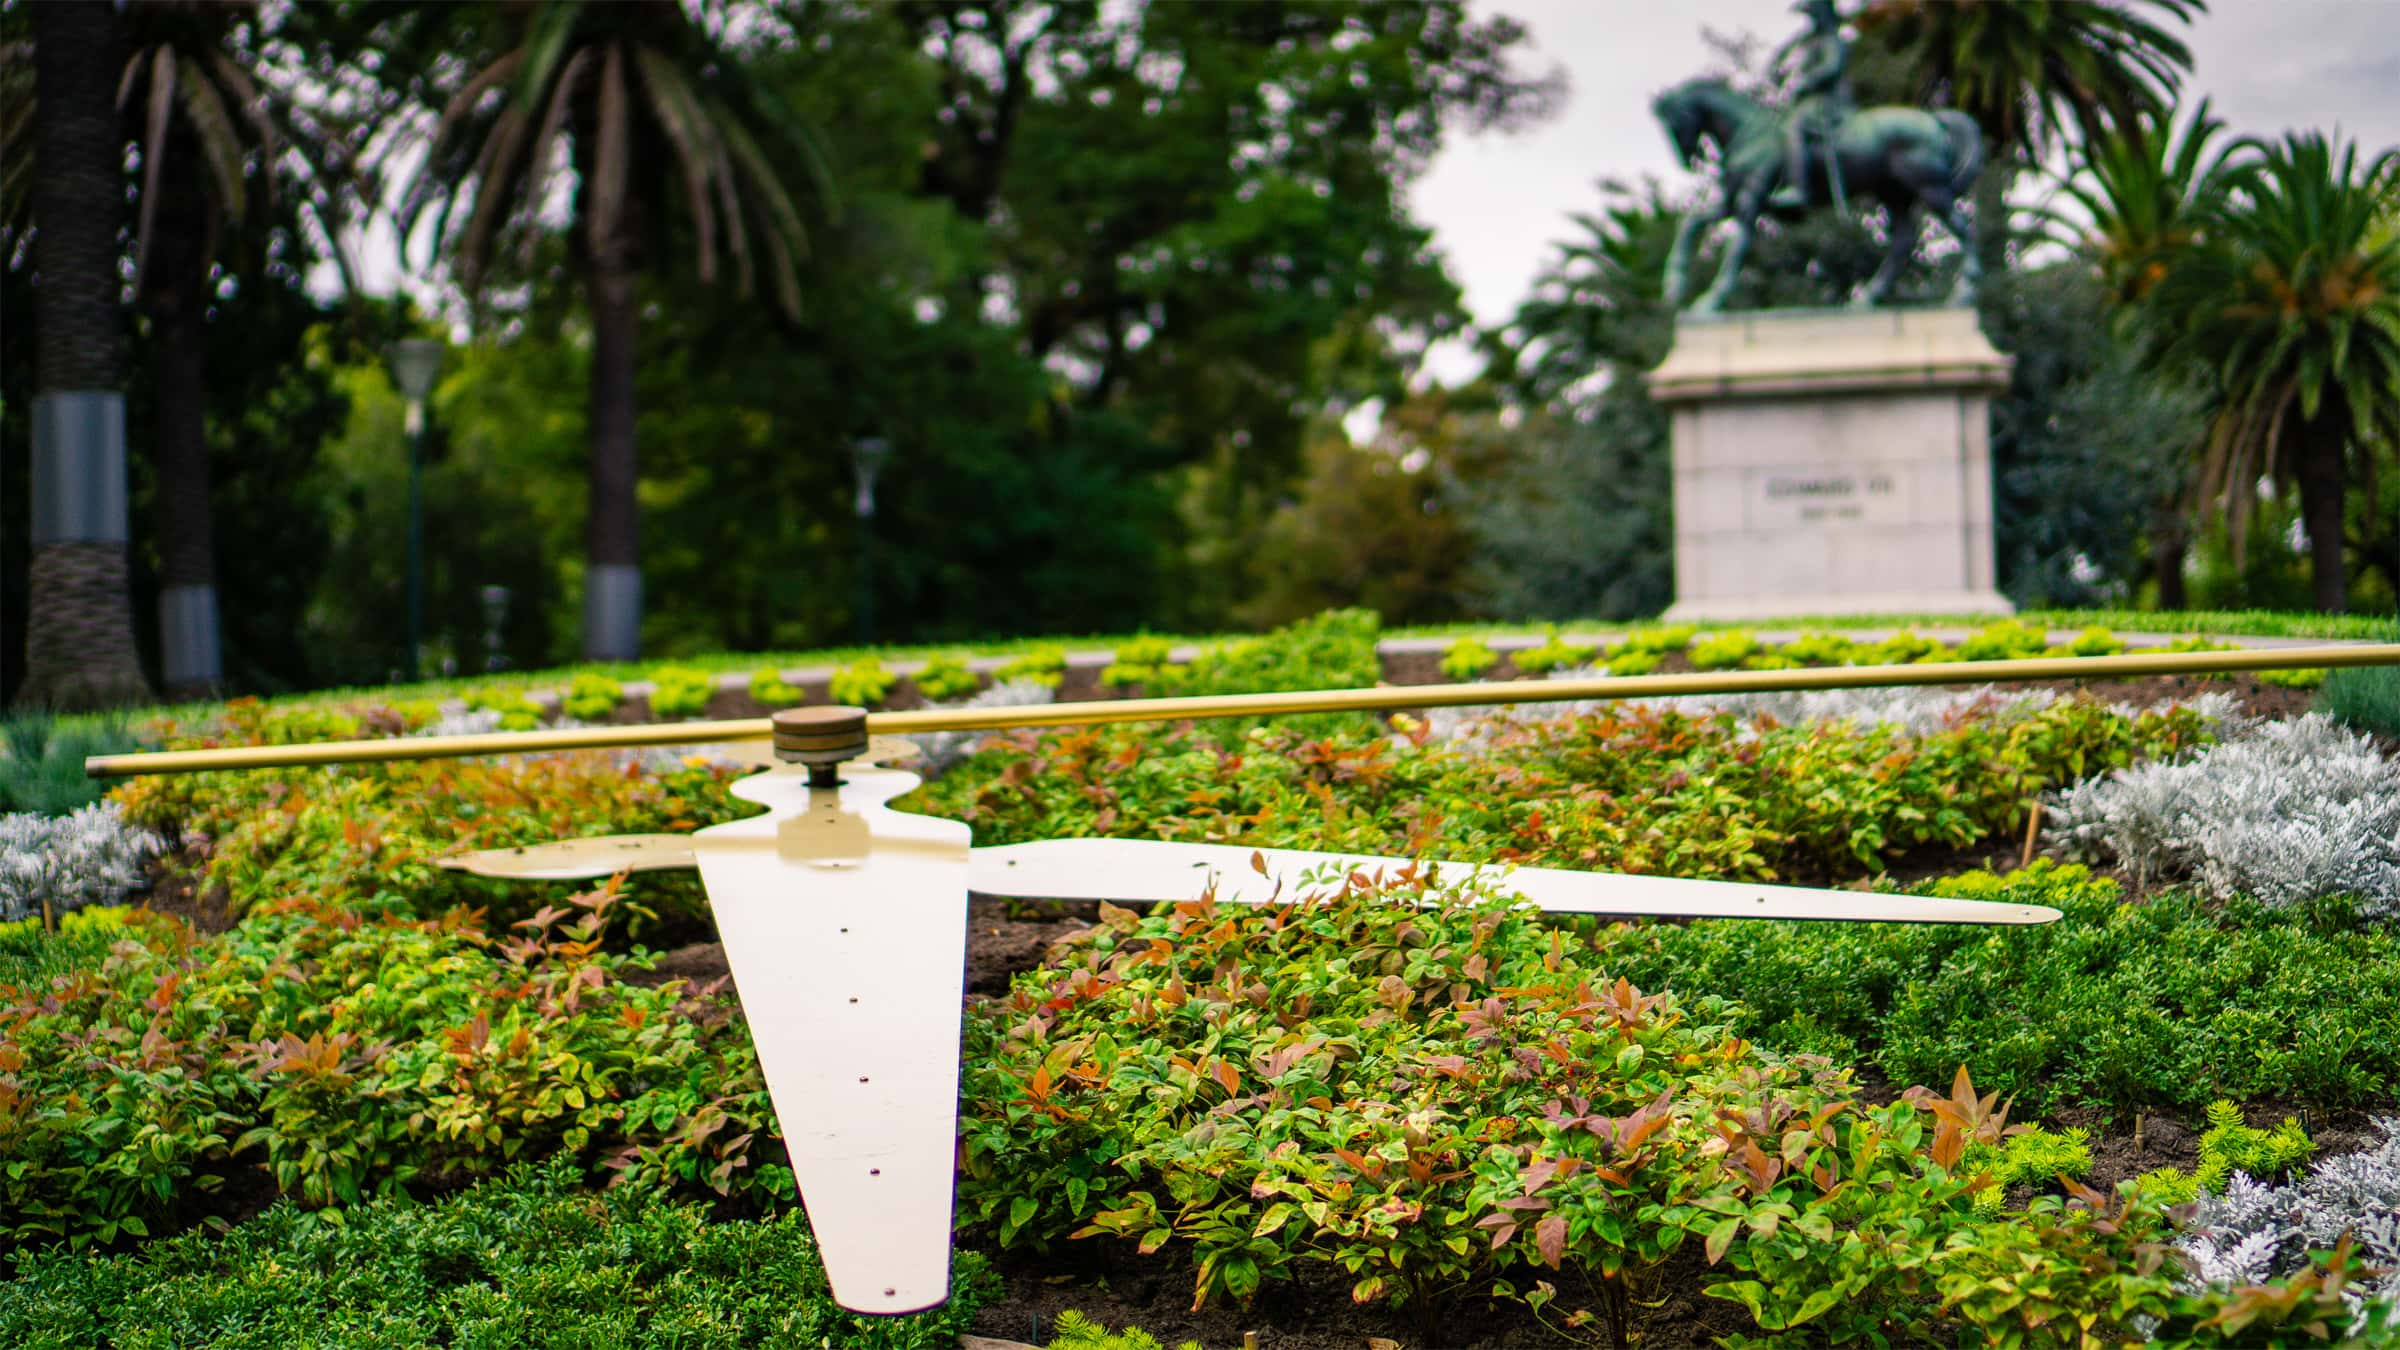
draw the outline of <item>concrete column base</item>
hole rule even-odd
[[[1849,613],[2010,613],[2013,608],[1996,590],[1988,416],[1991,397],[2005,386],[2013,362],[1984,339],[1972,309],[1773,312],[1679,321],[1675,347],[1647,381],[1672,420],[1676,596],[1670,618],[1742,619]]]

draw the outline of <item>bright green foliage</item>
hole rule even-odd
[[[805,1219],[796,1209],[767,1221],[713,1221],[705,1208],[623,1189],[595,1195],[573,1163],[559,1158],[541,1166],[515,1165],[502,1177],[428,1206],[396,1198],[351,1208],[340,1222],[285,1202],[222,1235],[193,1232],[122,1255],[49,1253],[24,1261],[0,1288],[0,1342],[26,1350],[76,1350],[101,1344],[143,1350],[198,1345],[244,1350],[303,1345],[329,1350],[371,1350],[400,1345],[544,1345],[688,1350],[832,1345],[863,1350],[949,1350],[997,1286],[983,1261],[969,1252],[955,1257],[951,1301],[936,1311],[900,1318],[853,1315],[833,1304]]]
[[[1074,1310],[1065,1310],[1060,1313],[1054,1326],[1055,1335],[1044,1350],[1163,1350],[1162,1343],[1147,1333],[1130,1326],[1113,1333]],[[1202,1350],[1197,1341],[1186,1341],[1177,1350]]]
[[[1663,662],[1663,656],[1655,652],[1631,649],[1624,649],[1607,659],[1606,668],[1610,676],[1635,676],[1654,672]]]
[[[899,676],[887,668],[879,658],[870,655],[861,657],[841,667],[834,672],[829,685],[829,697],[833,703],[858,707],[872,707],[882,703],[899,680]]]
[[[0,1245],[65,1239],[79,1247],[207,1212],[209,1194],[243,1168],[260,1168],[275,1190],[314,1208],[395,1193],[417,1178],[488,1174],[515,1160],[564,1151],[640,1185],[685,1185],[773,1200],[792,1197],[754,1055],[739,1022],[700,1022],[678,1014],[679,983],[643,989],[624,978],[645,964],[598,950],[617,893],[605,887],[517,924],[527,935],[499,940],[459,912],[434,921],[377,920],[312,901],[289,901],[252,915],[236,931],[205,941],[177,921],[138,912],[107,965],[0,992],[0,1213],[8,1217]]]
[[[1172,662],[1173,642],[1165,637],[1143,634],[1130,639],[1118,648],[1101,677],[1102,684],[1123,688],[1139,688],[1152,695],[1180,691],[1179,681],[1186,671],[1184,666]]]
[[[1972,1142],[1999,1139],[2006,1119],[1960,1075],[1949,1099],[1921,1091],[1877,1109],[1821,1059],[1766,1056],[1726,1030],[1727,1002],[1647,993],[1606,973],[1607,954],[1501,902],[1432,890],[1420,876],[1330,876],[1302,884],[1296,904],[1266,909],[1194,901],[1140,915],[1104,908],[1101,929],[969,1016],[960,1204],[1010,1247],[1103,1236],[1190,1254],[1197,1300],[1250,1301],[1265,1283],[1330,1265],[1358,1303],[1407,1302],[1430,1314],[1483,1295],[1521,1296],[1576,1323],[1604,1317],[1621,1339],[1658,1294],[1665,1263],[1695,1245],[1715,1276],[1705,1292],[1747,1306],[1762,1329],[1906,1343],[2077,1344],[2055,1328],[2081,1325],[2129,1339],[2139,1318],[2182,1327],[2214,1305],[2185,1303],[2142,1248],[2168,1232],[2157,1208],[2123,1201],[2099,1211],[2041,1198],[2024,1215],[1989,1221],[1972,1213],[1961,1155]]]
[[[2201,1191],[2200,1181],[2178,1168],[2170,1166],[2143,1173],[2133,1183],[2140,1195],[2162,1205],[2177,1206],[2190,1203]]]
[[[748,692],[754,701],[771,708],[788,706],[799,703],[803,697],[802,691],[785,681],[780,668],[769,666],[752,671],[748,684]]]
[[[2117,654],[2126,650],[2126,644],[2105,628],[2096,625],[2086,627],[2064,647],[2067,654],[2080,657],[2095,657]]]
[[[1262,636],[1206,650],[1191,663],[1180,692],[1198,695],[1368,687],[1378,683],[1383,669],[1376,649],[1381,621],[1371,610],[1330,610],[1276,629]]]
[[[2400,1081],[2400,933],[2353,931],[2341,915],[2316,923],[2248,904],[2212,906],[2181,892],[2153,894],[2137,905],[2083,868],[2041,862],[2003,877],[1975,872],[1933,883],[1929,894],[2052,905],[2065,914],[2057,924],[1999,930],[1907,925],[1647,925],[1628,930],[1611,961],[1635,981],[1670,979],[1688,997],[1712,992],[1741,998],[1751,1009],[1740,1029],[1764,1044],[1867,1060],[1899,1081],[1931,1079],[1958,1063],[1971,1065],[1978,1079],[2038,1111],[2073,1105],[2197,1108],[2216,1098],[2285,1098],[2339,1106],[2389,1101]]]
[[[1065,648],[1056,646],[1040,646],[1029,650],[1005,662],[993,673],[998,682],[1031,680],[1054,689],[1061,683],[1067,660]]]
[[[1499,654],[1479,637],[1469,636],[1454,641],[1445,652],[1440,663],[1440,670],[1449,679],[1455,682],[1475,681],[1500,661]]]
[[[1877,643],[1858,646],[1852,658],[1852,663],[1862,665],[1887,665],[1941,662],[1955,659],[1955,652],[1937,640],[1925,637],[1904,629]]]
[[[2089,1173],[2092,1164],[2088,1132],[2078,1126],[2061,1133],[2052,1133],[2037,1125],[2013,1131],[1999,1144],[1972,1142],[1960,1161],[1962,1174],[1984,1173],[1989,1183],[1972,1192],[1976,1212],[1989,1218],[2002,1212],[2008,1188],[2020,1184],[2043,1188],[2060,1177],[2079,1181]]]
[[[2047,645],[2047,633],[2043,629],[2015,619],[2004,619],[1982,626],[1960,642],[1955,659],[1970,661],[2023,659],[2042,655]]]
[[[1620,647],[1611,649],[1610,655],[1614,656],[1621,651],[1665,654],[1684,651],[1694,639],[1697,629],[1689,625],[1675,625],[1663,627],[1632,630],[1626,633]]]
[[[2271,1130],[2245,1125],[2240,1108],[2227,1099],[2213,1102],[2205,1109],[2209,1127],[2201,1138],[2201,1157],[2193,1179],[2211,1192],[2224,1193],[2232,1174],[2238,1171],[2262,1180],[2279,1180],[2315,1154],[2315,1146],[2295,1117],[2287,1116]]]
[[[2021,829],[2024,802],[2041,789],[2199,742],[2202,724],[2188,710],[2128,717],[2086,700],[2066,700],[2011,722],[1976,714],[1938,733],[1916,738],[1890,727],[1826,723],[1741,729],[1729,715],[1702,717],[1624,704],[1572,719],[1500,724],[1488,742],[1458,749],[1426,738],[1345,732],[1318,737],[1268,727],[1228,744],[1204,727],[1162,733],[1112,728],[993,745],[916,794],[918,808],[969,820],[988,843],[1080,835],[1170,838],[1493,860],[1686,876],[1752,879],[1855,874],[1918,845],[1958,846]]]
[[[432,860],[452,852],[610,833],[684,830],[749,813],[749,805],[727,799],[717,769],[689,768],[662,774],[621,763],[606,751],[532,757],[514,764],[480,760],[434,760],[268,774],[230,773],[135,779],[116,790],[130,820],[149,827],[203,832],[214,841],[202,884],[225,886],[233,912],[284,899],[308,899],[342,907],[433,916],[455,905],[490,906],[502,919],[516,918],[564,890],[482,881],[433,867]],[[663,873],[636,876],[626,884],[627,908],[698,913],[698,887],[687,877]],[[642,932],[640,912],[619,914],[628,933]]]
[[[100,799],[108,785],[85,774],[82,761],[89,756],[126,752],[136,744],[122,717],[60,719],[40,711],[12,711],[0,726],[0,813],[27,812],[45,815],[64,815]]]
[[[1838,634],[1822,632],[1808,632],[1779,647],[1776,653],[1802,666],[1828,666],[1848,664],[1852,661],[1858,645],[1850,639]]]
[[[1693,667],[1699,670],[1720,670],[1738,668],[1765,649],[1752,632],[1737,629],[1711,633],[1694,641],[1688,650]]]
[[[2315,706],[2354,729],[2400,739],[2400,666],[2338,668],[2326,673]]]
[[[964,659],[955,653],[939,653],[931,657],[909,678],[926,701],[939,703],[962,698],[978,692],[982,683],[980,676],[968,667]]]
[[[679,720],[703,716],[715,691],[714,675],[706,670],[682,667],[661,667],[651,671],[652,692],[649,699],[650,713],[655,720]]]
[[[2261,682],[2296,689],[2313,689],[2319,687],[2330,673],[2324,668],[2263,669],[2254,673]]]
[[[104,961],[113,945],[124,937],[129,915],[136,912],[124,905],[94,905],[71,910],[57,916],[57,931],[46,931],[39,915],[0,924],[0,987],[45,984],[49,977],[79,969],[97,969]]]
[[[622,686],[615,680],[596,672],[580,672],[574,676],[567,690],[561,697],[561,709],[568,717],[587,722],[600,722],[609,719],[615,712],[623,696]]]
[[[1597,654],[1597,648],[1565,641],[1553,626],[1544,628],[1544,640],[1541,644],[1515,652],[1511,659],[1519,671],[1532,676],[1543,676],[1558,670],[1577,667],[1591,663]]]
[[[534,730],[542,723],[545,709],[531,700],[522,689],[513,687],[492,687],[467,693],[463,699],[470,709],[497,713],[500,717],[500,729],[510,731]]]

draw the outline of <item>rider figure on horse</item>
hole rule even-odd
[[[1778,65],[1796,51],[1800,61],[1786,127],[1786,171],[1783,184],[1768,201],[1771,208],[1799,210],[1808,206],[1808,161],[1811,149],[1821,151],[1831,199],[1837,207],[1846,207],[1846,194],[1833,141],[1834,134],[1855,108],[1847,77],[1850,47],[1841,32],[1842,21],[1833,0],[1804,0],[1793,7],[1807,14],[1811,29],[1776,55]]]

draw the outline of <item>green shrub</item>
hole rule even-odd
[[[2149,1247],[2170,1232],[2158,1206],[2122,1199],[2100,1211],[2042,1196],[2021,1215],[1975,1214],[1962,1154],[2001,1137],[2006,1117],[1960,1073],[1948,1098],[1920,1090],[1876,1108],[1824,1061],[1767,1056],[1728,1033],[1727,1002],[1648,993],[1607,973],[1607,956],[1504,903],[1430,889],[1419,879],[1329,876],[1301,885],[1291,905],[1104,910],[1101,929],[969,1014],[959,1203],[1007,1247],[1099,1239],[1187,1255],[1198,1301],[1249,1302],[1263,1286],[1315,1268],[1348,1283],[1354,1302],[1415,1305],[1430,1332],[1444,1309],[1487,1297],[1521,1297],[1569,1326],[1606,1320],[1618,1344],[1638,1333],[1642,1309],[1665,1301],[1667,1263],[1697,1246],[1706,1295],[1747,1307],[1760,1330],[1892,1344],[2045,1343],[2045,1326],[2128,1341],[2142,1327],[2184,1336],[2216,1305],[2183,1298]]]
[[[2315,707],[2358,731],[2400,738],[2400,666],[2338,668],[2328,672],[2319,689]]]
[[[1852,665],[1889,665],[1944,662],[1954,659],[1956,654],[1938,640],[1921,636],[1909,630],[1902,630],[1877,643],[1860,645],[1854,651]]]
[[[1777,654],[1803,666],[1837,666],[1851,662],[1859,645],[1841,634],[1821,632],[1808,632],[1777,648]]]
[[[2088,1132],[2078,1126],[2061,1133],[2051,1133],[2038,1124],[2010,1133],[2002,1144],[1971,1143],[1961,1161],[1962,1173],[1984,1172],[1990,1183],[1972,1192],[1977,1211],[1988,1216],[2001,1213],[2007,1188],[2021,1184],[2044,1188],[2060,1177],[2078,1181],[2088,1175],[2092,1165]]]
[[[2200,1160],[2193,1179],[2211,1192],[2224,1193],[2233,1173],[2240,1172],[2264,1181],[2281,1180],[2315,1154],[2315,1145],[2294,1117],[2287,1116],[2272,1130],[2245,1125],[2240,1108],[2229,1100],[2211,1102],[2205,1113],[2210,1128],[2201,1135]]]
[[[1114,728],[992,743],[911,798],[917,807],[969,820],[985,843],[1092,834],[1176,838],[1274,846],[1459,857],[1645,873],[1761,880],[1859,874],[1909,849],[2021,834],[2026,800],[2044,788],[2197,743],[2203,726],[2190,710],[2133,717],[2078,698],[2005,720],[1987,711],[1921,737],[1887,726],[1836,722],[1750,727],[1724,715],[1700,716],[1622,703],[1577,718],[1498,724],[1490,737],[1464,746],[1352,730],[1320,735],[1271,726],[1229,743],[1202,729],[1162,732]]]
[[[681,720],[702,717],[715,691],[715,678],[710,672],[693,668],[664,667],[651,670],[650,675],[653,688],[649,700],[650,713],[655,720]]]
[[[1162,1344],[1152,1335],[1130,1326],[1113,1333],[1074,1310],[1065,1310],[1060,1313],[1054,1326],[1054,1336],[1045,1350],[1163,1350]],[[1197,1341],[1186,1341],[1177,1350],[1202,1350]]]
[[[1067,653],[1063,647],[1045,645],[1030,649],[1005,662],[994,671],[994,679],[1001,683],[1028,679],[1056,690],[1062,681],[1067,662]]]
[[[2266,669],[2255,672],[2256,677],[2263,683],[2297,689],[2314,689],[2320,687],[2330,673],[2326,668],[2292,668],[2288,669]]]
[[[786,707],[802,702],[803,691],[785,681],[782,671],[774,667],[761,667],[750,674],[748,685],[749,696],[756,702],[770,708]]]
[[[1609,657],[1606,663],[1606,670],[1610,676],[1628,677],[1652,673],[1658,669],[1665,659],[1659,653],[1648,651],[1627,649]]]
[[[43,815],[64,815],[101,799],[110,784],[92,778],[84,770],[84,760],[91,756],[122,753],[136,749],[137,743],[122,715],[62,718],[40,711],[14,711],[0,725],[0,813],[25,812]]]
[[[1683,651],[1690,646],[1698,630],[1689,624],[1632,630],[1626,633],[1620,647],[1611,650],[1612,657],[1620,651],[1647,653],[1661,655]]]
[[[1145,634],[1130,639],[1119,647],[1101,675],[1101,684],[1120,688],[1139,688],[1152,695],[1176,692],[1187,667],[1172,662],[1173,642],[1168,638]]]
[[[1956,659],[1967,661],[2013,660],[2041,656],[2047,648],[2048,640],[2046,629],[2013,619],[2004,619],[1989,623],[1971,633],[1957,646]]]
[[[529,697],[523,689],[512,687],[490,687],[471,691],[464,695],[464,701],[470,709],[499,713],[500,729],[510,731],[533,730],[540,726],[546,710]]]
[[[575,675],[561,701],[561,709],[568,717],[587,722],[600,722],[609,719],[615,712],[623,696],[622,686],[615,680],[594,672],[583,672]]]
[[[71,910],[57,917],[55,931],[44,930],[40,916],[0,923],[0,990],[44,986],[52,977],[80,969],[98,969],[116,942],[124,939],[130,916],[137,912],[125,905],[97,905]]]
[[[497,1179],[427,1206],[395,1198],[352,1208],[336,1223],[285,1202],[221,1235],[195,1231],[124,1255],[48,1253],[19,1261],[14,1279],[0,1284],[0,1342],[27,1350],[112,1346],[313,1347],[342,1350],[418,1345],[674,1347],[820,1346],[921,1350],[953,1347],[998,1283],[975,1254],[955,1258],[951,1301],[935,1311],[896,1318],[850,1314],[833,1303],[804,1217],[796,1210],[759,1222],[712,1221],[702,1206],[670,1203],[625,1189],[593,1194],[572,1162],[556,1160],[538,1167],[518,1165]]]
[[[1568,642],[1561,637],[1553,625],[1544,628],[1544,641],[1538,645],[1516,651],[1511,658],[1519,672],[1532,676],[1545,676],[1558,670],[1575,668],[1593,663],[1598,654],[1598,648]]]
[[[1202,651],[1187,667],[1162,666],[1159,682],[1143,682],[1144,692],[1208,695],[1371,687],[1381,679],[1381,662],[1376,648],[1381,620],[1370,610],[1350,609],[1323,612],[1260,636]],[[1364,735],[1381,733],[1384,724],[1369,714],[1324,714],[1284,719],[1248,718],[1215,720],[1204,733],[1223,744],[1239,744],[1252,730],[1270,724],[1322,733],[1349,731]],[[1152,652],[1163,659],[1163,645]]]
[[[1467,636],[1454,641],[1445,652],[1440,663],[1440,671],[1453,682],[1476,681],[1500,661],[1500,655],[1479,637]]]
[[[158,915],[138,914],[104,967],[9,991],[0,1013],[0,1133],[0,1244],[107,1242],[207,1213],[210,1194],[242,1170],[311,1208],[394,1195],[417,1178],[489,1175],[512,1161],[564,1151],[635,1186],[672,1185],[775,1200],[793,1195],[754,1056],[740,1022],[699,1023],[679,1013],[680,984],[646,988],[625,979],[648,963],[596,950],[618,893],[605,887],[518,925],[530,934],[496,941],[456,913],[436,921],[376,920],[311,902],[286,902],[213,939]]]
[[[834,671],[829,687],[829,697],[833,703],[858,707],[873,707],[883,702],[900,677],[885,667],[879,658],[870,655],[858,658]]]
[[[1690,645],[1689,655],[1694,668],[1700,670],[1719,670],[1736,668],[1762,651],[1764,647],[1753,634],[1746,630],[1726,630],[1701,637]]]
[[[980,676],[969,668],[965,660],[956,654],[944,653],[931,656],[910,679],[927,702],[945,702],[966,697],[978,692],[983,685]]]
[[[1745,1001],[1744,1033],[1777,1048],[1821,1047],[1837,1035],[1895,1080],[1924,1080],[1962,1062],[1983,1082],[2036,1111],[2086,1105],[2196,1110],[2216,1098],[2283,1098],[2342,1108],[2389,1101],[2400,1086],[2400,933],[2350,931],[2338,915],[2313,924],[2251,904],[2212,905],[2181,892],[2151,894],[2138,906],[2084,868],[2043,862],[2003,877],[1974,872],[1932,884],[1930,894],[2055,906],[2065,914],[2056,924],[1998,930],[1924,925],[1702,923],[1634,928],[1614,955],[1616,967],[1637,981],[1669,979],[1688,996],[1714,992]]]
[[[2063,648],[2067,654],[2079,657],[2094,657],[2118,654],[2126,650],[2126,644],[2106,628],[2094,625],[2086,627]]]

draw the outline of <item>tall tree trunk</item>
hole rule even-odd
[[[2302,517],[2309,541],[2312,585],[2317,609],[2334,614],[2346,610],[2347,584],[2344,554],[2343,523],[2347,484],[2347,426],[2326,407],[2315,420],[2298,426],[2300,457],[2296,466],[2301,498]]]
[[[116,7],[96,2],[33,5],[36,79],[36,160],[33,187],[36,351],[26,679],[17,696],[26,703],[66,708],[122,705],[150,697],[135,651],[127,562],[126,479],[118,232],[122,214],[123,150],[113,98],[118,72]]]
[[[168,696],[178,699],[205,699],[222,691],[222,666],[213,544],[209,453],[205,433],[205,325],[195,306],[164,318],[158,328],[158,418],[156,456],[158,520],[161,566],[159,599],[162,673]]]
[[[2157,503],[2150,531],[2152,571],[2157,590],[2156,605],[2161,610],[2179,611],[2190,607],[2184,569],[2190,545],[2189,517],[2173,497]]]
[[[638,557],[637,460],[635,433],[635,347],[638,323],[635,277],[630,267],[600,262],[588,269],[587,289],[594,330],[588,414],[589,487],[584,655],[588,660],[638,660],[641,613],[641,580]]]

